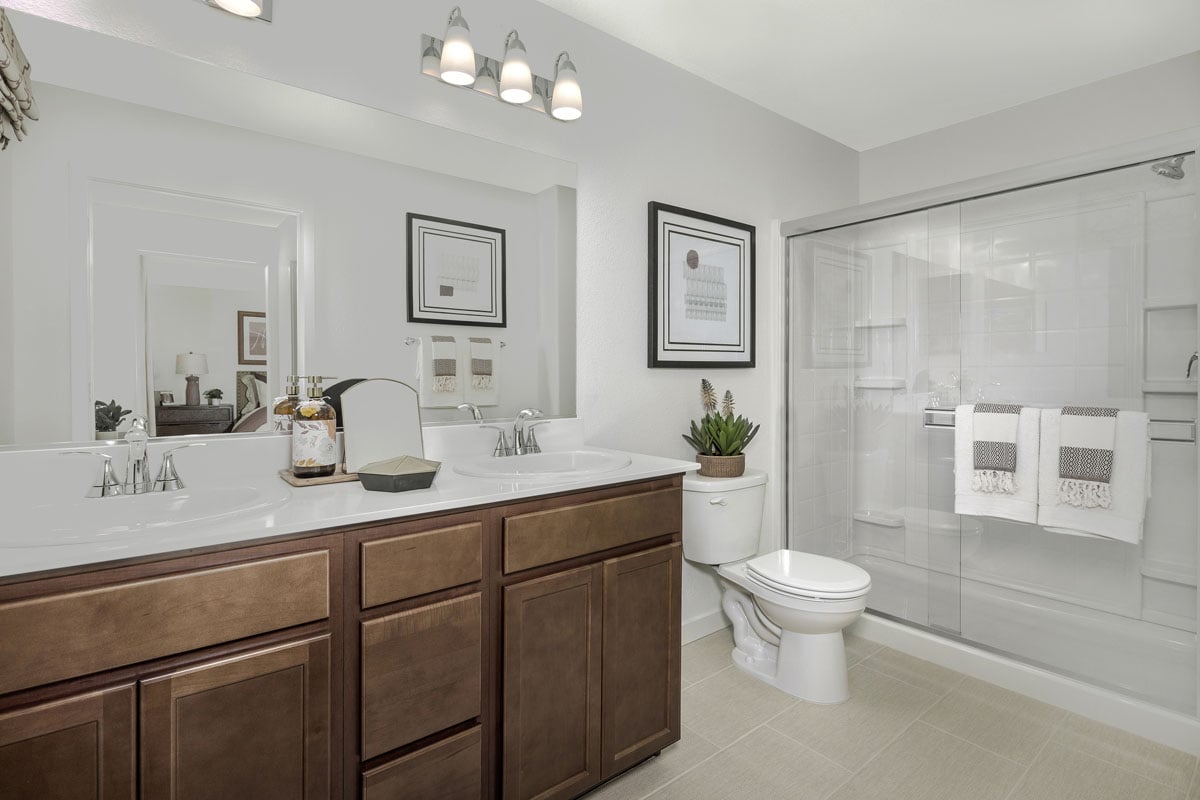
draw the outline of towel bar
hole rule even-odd
[[[1157,442],[1196,443],[1196,420],[1156,419],[1151,418],[1149,422],[1150,440]],[[926,408],[923,412],[923,423],[925,428],[940,429],[952,429],[955,425],[955,410],[951,408]]]

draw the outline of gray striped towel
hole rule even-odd
[[[974,470],[972,481],[972,489],[979,492],[1013,494],[1016,490],[1015,476],[1017,459],[1017,442],[1018,426],[1022,405],[981,403],[974,405],[972,417]]]
[[[482,337],[470,337],[471,372],[472,388],[479,390],[491,390],[494,385],[493,343],[490,338]]]
[[[1067,406],[1062,409],[1059,448],[1059,476],[1058,493],[1060,502],[1083,508],[1110,508],[1112,503],[1111,482],[1114,454],[1114,446],[1118,409],[1112,408]]]
[[[457,391],[458,386],[457,379],[458,366],[457,359],[457,349],[455,337],[440,335],[431,336],[433,387],[434,392],[443,393],[451,393]]]

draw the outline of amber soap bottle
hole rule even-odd
[[[292,471],[297,478],[311,478],[332,475],[336,469],[337,458],[336,435],[336,411],[323,399],[322,376],[308,376],[306,380],[307,386],[307,398],[296,405],[293,419],[292,434]]]

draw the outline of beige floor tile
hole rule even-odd
[[[738,668],[731,666],[683,690],[681,714],[683,723],[708,740],[721,747],[726,746],[796,703],[797,699],[741,672]]]
[[[1200,800],[1200,765],[1198,765],[1194,772],[1191,784],[1191,789],[1188,795],[1188,800]]]
[[[645,762],[588,795],[589,800],[640,800],[717,752],[718,748],[685,726],[681,732],[681,741],[663,750],[660,755]]]
[[[831,796],[829,800],[1003,800],[1025,771],[1022,766],[918,721],[914,724],[846,784]]]
[[[925,722],[1005,757],[1029,765],[1066,712],[1060,709],[973,678],[966,679],[920,717]]]
[[[654,800],[726,800],[730,798],[747,798],[803,800],[822,800],[836,787],[850,777],[849,772],[818,755],[792,739],[768,728],[760,728],[728,748],[722,751],[650,796]]]
[[[1074,714],[1068,714],[1053,738],[1057,743],[1109,762],[1119,767],[1183,791],[1188,790],[1196,763],[1196,757]]]
[[[866,659],[862,663],[874,670],[940,696],[946,693],[962,679],[962,674],[889,648],[883,647]]]
[[[822,705],[800,702],[773,720],[769,725],[852,771],[859,769],[938,699],[935,695],[859,665],[849,670],[850,700],[838,705]]]
[[[1061,745],[1050,741],[1012,795],[1010,800],[1183,800],[1184,793]]]
[[[731,665],[731,653],[734,647],[731,630],[727,628],[689,643],[682,648],[681,665],[682,682],[686,686],[706,678]]]
[[[869,657],[880,650],[882,645],[847,632],[844,636],[847,666],[852,666]]]

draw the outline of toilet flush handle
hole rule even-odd
[[[710,505],[719,505],[723,506],[727,505],[727,499],[724,497],[716,497],[709,500]]]

